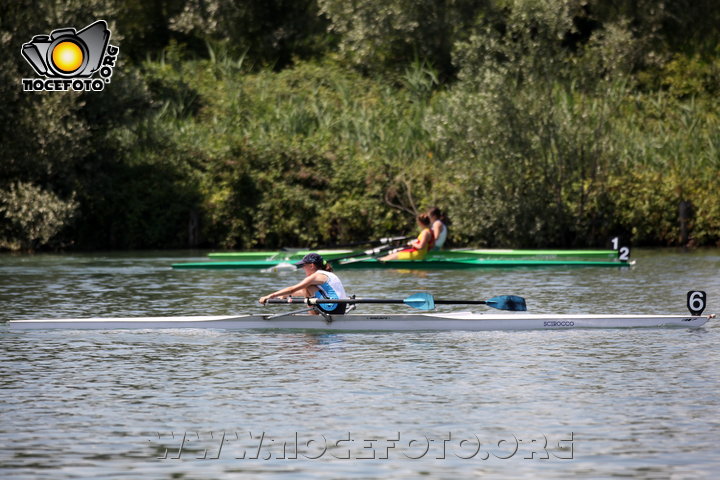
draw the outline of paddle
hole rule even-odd
[[[492,308],[510,311],[527,311],[525,299],[514,295],[498,296],[485,300],[449,300],[435,299],[431,294],[425,293],[416,293],[404,299],[349,299],[300,298],[280,299],[269,299],[266,303],[277,304],[298,304],[313,305],[329,303],[344,304],[404,304],[420,310],[433,310],[437,304],[479,304],[486,305]]]
[[[335,258],[329,261],[331,263],[336,262],[341,260],[345,260],[355,258],[359,258],[352,261],[360,261],[365,259],[357,257],[370,257],[372,258],[378,256],[379,254],[391,252],[403,248],[390,244],[382,246],[377,247],[357,253],[341,257]]]
[[[355,242],[343,244],[337,244],[327,245],[320,247],[316,247],[315,250],[321,249],[344,248],[360,246],[365,245],[376,246],[389,244],[403,241],[408,240],[415,237],[403,236],[399,236],[397,237],[384,237],[377,240],[371,240]]]
[[[327,263],[333,263],[339,261],[357,257],[374,256],[396,248],[394,245],[390,244],[373,248],[362,252],[358,252],[344,256],[334,258]],[[263,272],[294,271],[298,268],[294,263],[283,262],[263,270]]]

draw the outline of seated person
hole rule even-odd
[[[379,259],[380,261],[397,260],[423,260],[426,256],[429,250],[433,247],[435,239],[432,231],[430,228],[430,217],[426,214],[420,214],[417,218],[417,225],[421,228],[421,232],[417,239],[409,243],[409,247],[395,253],[390,254]]]
[[[448,232],[448,220],[438,207],[431,207],[428,212],[431,223],[431,228],[435,238],[434,251],[442,248],[447,238]]]
[[[341,299],[348,298],[341,280],[332,272],[330,267],[318,253],[308,253],[296,266],[303,268],[306,276],[304,280],[292,286],[284,288],[260,298],[258,303],[265,304],[268,299],[277,297],[284,298],[293,294],[307,298],[324,298]],[[347,304],[329,303],[320,303],[316,305],[322,312],[341,315],[345,313]]]

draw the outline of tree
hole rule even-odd
[[[598,225],[604,221],[591,206],[602,201],[603,182],[613,165],[612,120],[625,93],[630,65],[622,61],[634,43],[621,24],[608,25],[592,34],[583,45],[569,45],[566,39],[578,31],[574,20],[583,12],[576,10],[576,2],[517,0],[508,4],[504,23],[485,23],[465,42],[458,44],[456,52],[460,82],[438,102],[438,112],[433,118],[433,138],[437,142],[439,154],[453,167],[459,189],[452,196],[455,209],[469,212],[456,222],[456,230],[467,233],[467,240],[488,244],[536,246],[594,241]]]
[[[52,241],[61,230],[67,225],[69,220],[76,214],[78,205],[74,198],[64,201],[52,192],[46,191],[31,183],[12,183],[6,191],[0,190],[0,244],[0,248],[7,248],[31,251]]]
[[[329,18],[331,23],[330,29],[339,35],[339,45],[341,54],[362,71],[375,73],[387,71],[401,74],[414,61],[424,61],[439,72],[442,78],[452,77],[454,70],[451,59],[452,45],[464,37],[478,15],[490,15],[492,1],[453,0],[364,0],[349,2],[342,0],[318,0],[321,12]]]
[[[323,16],[319,15],[316,0],[271,0],[259,2],[251,0],[236,1],[232,0],[186,0],[182,11],[171,19],[171,29],[210,43],[218,43],[235,57],[247,54],[252,61],[260,65],[270,65],[279,70],[291,64],[294,58],[308,58],[320,55],[332,44],[332,38],[326,34],[327,22]]]

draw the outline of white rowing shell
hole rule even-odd
[[[330,321],[319,315],[288,315],[270,319],[260,315],[164,317],[99,318],[23,320],[8,321],[10,329],[138,329],[205,328],[239,330],[246,329],[298,329],[360,331],[463,330],[467,331],[593,328],[685,327],[700,327],[715,315],[698,316],[688,315],[601,315],[593,314],[581,315],[563,314],[559,315],[514,313],[498,314],[481,314],[466,312],[443,314],[353,314],[332,316]]]

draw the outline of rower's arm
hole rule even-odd
[[[318,272],[317,272],[307,277],[297,284],[282,289],[272,293],[266,297],[271,298],[279,297],[285,295],[291,294],[299,290],[303,290],[312,285],[321,285],[327,281],[327,276]]]

